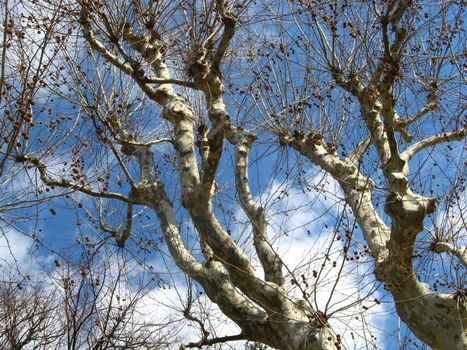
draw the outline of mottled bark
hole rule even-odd
[[[401,17],[410,6],[412,1],[395,2],[381,19],[382,23],[385,54],[366,87],[355,75],[346,80],[341,73],[341,69],[330,64],[330,69],[337,84],[356,97],[359,103],[362,116],[371,135],[369,139],[363,142],[348,159],[341,159],[338,155],[327,150],[321,137],[311,134],[305,139],[289,136],[282,136],[282,142],[294,148],[330,174],[338,181],[345,193],[347,202],[352,209],[375,260],[377,278],[384,283],[393,296],[399,316],[404,321],[417,337],[435,349],[465,349],[467,345],[466,329],[467,307],[465,296],[458,294],[437,293],[430,290],[426,284],[419,282],[413,267],[414,246],[416,237],[423,229],[423,222],[426,216],[435,211],[435,199],[422,196],[414,192],[409,186],[409,161],[416,153],[439,143],[465,139],[465,129],[433,136],[413,144],[404,151],[400,152],[395,132],[403,132],[407,126],[425,115],[435,104],[431,101],[415,115],[403,120],[395,110],[394,86],[399,69],[400,54],[406,39],[406,30],[400,26]],[[375,148],[381,161],[384,176],[388,183],[385,210],[392,220],[390,228],[385,224],[376,211],[372,203],[373,180],[358,171],[359,156],[371,143]],[[449,251],[460,258],[461,262],[466,263],[462,250],[440,242],[433,248],[439,252]],[[392,42],[388,33],[391,28],[394,34]]]
[[[180,83],[171,77],[163,56],[163,47],[154,28],[147,37],[142,37],[127,27],[123,34],[125,39],[144,59],[151,67],[154,75],[149,78],[139,71],[136,62],[129,56],[124,57],[126,63],[108,51],[105,47],[93,34],[88,12],[84,5],[81,19],[85,37],[93,49],[135,80],[150,98],[161,106],[163,118],[172,125],[174,133],[173,142],[179,159],[178,168],[180,177],[182,202],[198,232],[205,263],[198,261],[187,248],[180,235],[172,205],[164,189],[163,183],[155,177],[152,151],[149,145],[134,145],[125,135],[120,133],[120,143],[125,144],[123,151],[128,155],[136,157],[140,165],[140,180],[132,189],[129,199],[132,203],[147,205],[156,212],[171,255],[179,268],[202,285],[210,299],[217,304],[224,314],[235,322],[242,330],[241,337],[264,343],[276,348],[291,350],[319,350],[340,348],[340,338],[336,336],[320,313],[312,309],[307,300],[292,300],[285,289],[281,261],[272,247],[267,236],[267,222],[262,208],[256,204],[249,190],[248,177],[248,152],[254,137],[231,126],[223,98],[223,87],[220,65],[236,28],[236,19],[228,10],[224,1],[217,1],[217,8],[223,24],[223,32],[216,48],[208,41],[203,44],[198,58],[191,68],[194,82],[181,84],[196,88],[204,93],[211,127],[202,130],[198,142],[202,162],[199,169],[197,158],[194,125],[196,119],[193,111],[185,99],[176,92],[171,83]],[[241,205],[249,217],[253,231],[255,248],[265,273],[264,281],[254,270],[249,259],[220,224],[214,214],[211,204],[216,175],[226,136],[236,147],[236,183]]]
[[[219,32],[214,31],[197,49],[196,57],[188,68],[193,81],[183,81],[172,78],[166,60],[164,43],[154,23],[145,21],[143,34],[126,24],[118,25],[119,37],[100,10],[87,0],[81,3],[80,22],[84,37],[91,48],[116,68],[133,79],[147,96],[160,107],[164,119],[172,129],[174,146],[177,155],[181,202],[197,231],[203,257],[197,258],[190,252],[181,236],[172,203],[165,190],[163,180],[156,178],[152,143],[139,144],[132,139],[117,120],[109,121],[112,137],[108,142],[120,146],[120,152],[136,159],[140,167],[140,179],[134,182],[129,195],[97,191],[73,182],[53,179],[48,175],[45,165],[34,159],[21,158],[36,166],[44,183],[80,191],[93,197],[119,199],[128,205],[128,228],[120,238],[124,242],[131,232],[132,205],[144,205],[152,209],[156,214],[171,256],[181,270],[202,285],[208,296],[227,316],[241,328],[241,335],[234,338],[258,341],[283,350],[320,350],[341,349],[340,338],[331,328],[325,315],[314,309],[306,298],[294,300],[286,290],[281,260],[268,238],[268,223],[263,209],[255,200],[250,190],[248,170],[249,155],[255,136],[231,124],[223,96],[224,90],[221,65],[236,29],[237,21],[226,1],[216,0],[216,7]],[[375,261],[376,277],[384,283],[393,296],[399,316],[420,339],[436,349],[465,349],[467,345],[466,333],[466,297],[456,294],[435,293],[418,280],[413,264],[415,238],[422,231],[424,218],[435,210],[435,200],[416,193],[409,185],[409,162],[418,152],[442,142],[462,140],[466,133],[464,129],[433,136],[415,143],[402,151],[396,133],[400,133],[410,143],[411,137],[404,128],[422,117],[436,105],[432,100],[415,115],[404,118],[396,112],[394,88],[399,70],[400,57],[408,36],[400,21],[413,1],[393,1],[386,14],[380,14],[384,52],[367,84],[355,74],[346,78],[318,22],[315,28],[322,38],[329,70],[337,85],[350,93],[360,103],[360,112],[370,135],[347,159],[340,158],[323,140],[323,135],[311,131],[306,137],[281,133],[281,142],[295,149],[333,177],[341,186]],[[235,184],[240,205],[246,214],[252,229],[255,251],[264,272],[264,278],[255,271],[249,258],[218,221],[212,205],[216,177],[226,139],[235,147]],[[375,147],[387,185],[385,209],[392,225],[386,225],[373,205],[374,179],[360,171],[361,157],[368,147]],[[197,137],[195,130],[196,121],[201,119],[174,85],[192,88],[203,94],[210,125],[203,125]],[[465,250],[439,241],[432,249],[437,252],[451,252],[465,265]],[[94,27],[94,18],[100,17],[103,22],[104,34]],[[116,47],[115,51],[108,49],[109,42]],[[108,35],[105,41],[99,35]],[[135,60],[133,53],[140,55]]]

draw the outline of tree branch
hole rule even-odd
[[[181,345],[180,348],[181,350],[189,348],[201,348],[204,346],[208,346],[220,343],[225,343],[231,341],[246,340],[245,336],[241,333],[240,334],[231,336],[218,337],[209,339],[203,339],[198,342],[191,342],[187,344]]]
[[[218,14],[222,17],[224,28],[221,39],[216,51],[212,60],[212,68],[215,72],[220,73],[220,65],[231,40],[235,32],[236,19],[234,15],[226,9],[226,0],[216,0]]]
[[[26,156],[20,156],[16,158],[16,161],[21,162],[28,162],[35,166],[39,173],[41,179],[44,184],[48,186],[53,186],[58,187],[65,188],[78,191],[91,196],[99,198],[106,198],[117,199],[127,203],[134,203],[131,199],[119,193],[111,192],[95,191],[88,187],[78,184],[74,182],[63,179],[57,180],[52,179],[48,176],[45,164],[34,158],[30,158]]]
[[[145,77],[141,80],[145,83],[164,84],[173,84],[181,86],[183,86],[191,88],[195,88],[195,84],[192,82],[176,79],[163,79],[155,77]]]
[[[401,117],[395,113],[394,120],[394,130],[400,133],[406,142],[411,142],[413,138],[407,131],[405,128],[415,122],[430,111],[434,110],[436,107],[436,101],[429,101],[418,113],[406,119],[399,118]]]
[[[145,84],[144,77],[138,69],[135,70],[131,65],[121,60],[114,54],[107,50],[103,43],[97,39],[92,31],[89,12],[85,4],[81,4],[81,10],[80,23],[83,29],[83,36],[93,49],[99,53],[104,58],[114,65],[117,68],[129,76],[133,78],[143,91],[152,99],[156,101],[160,100],[161,96],[157,94],[156,90]],[[134,66],[138,64],[132,57],[125,54],[122,48],[120,48],[121,53],[124,54],[125,58]],[[120,43],[116,43],[118,48]]]
[[[186,247],[181,236],[177,225],[172,203],[168,198],[162,183],[153,183],[149,184],[143,183],[135,188],[132,193],[133,197],[138,199],[140,202],[150,206],[156,213],[163,231],[164,237],[172,257],[177,265],[186,273],[198,281],[202,282],[206,276],[204,266],[194,258],[190,251]]]
[[[401,49],[407,37],[407,31],[399,25],[402,17],[412,4],[412,0],[402,0],[400,1],[393,1],[390,5],[386,14],[380,17],[383,33],[383,39],[384,55],[381,57],[377,67],[370,80],[372,85],[377,85],[380,81],[382,75],[385,74],[386,84],[391,85],[394,81],[397,74],[393,73],[398,71],[398,63]],[[395,35],[394,41],[391,44],[387,27],[391,24],[391,28]]]
[[[283,143],[291,146],[332,176],[341,186],[346,194],[346,198],[363,232],[365,239],[368,243],[373,257],[375,258],[377,265],[384,263],[388,254],[386,243],[390,237],[390,231],[375,209],[372,203],[372,192],[374,185],[373,181],[368,177],[360,173],[356,165],[351,162],[341,160],[337,155],[329,153],[325,148],[321,139],[315,135],[311,134],[305,139],[300,139],[292,138],[287,136],[282,138]]]
[[[459,259],[463,266],[467,268],[467,247],[456,247],[453,245],[447,242],[436,242],[433,246],[433,251],[439,254],[447,252],[455,256]]]
[[[235,167],[236,188],[239,197],[240,205],[248,216],[251,222],[253,231],[253,242],[259,259],[264,270],[266,281],[275,283],[279,286],[283,286],[285,281],[282,272],[282,261],[272,247],[268,237],[267,229],[268,225],[263,208],[256,205],[250,190],[248,177],[248,160],[249,150],[256,137],[248,132],[236,129],[236,140]]]
[[[396,118],[395,119],[395,130],[399,131],[402,128],[404,128],[410,125],[415,122],[423,116],[436,108],[436,101],[429,101],[425,106],[420,109],[420,111],[406,119]]]
[[[370,136],[360,143],[354,151],[348,156],[347,161],[357,166],[361,162],[363,155],[368,149],[371,144],[372,140]]]
[[[401,155],[402,158],[408,160],[412,159],[417,153],[427,148],[444,142],[459,141],[463,140],[467,134],[467,129],[461,129],[453,132],[438,134],[424,139],[407,148]]]
[[[99,224],[102,230],[112,235],[114,238],[119,248],[124,248],[125,242],[131,234],[132,225],[133,217],[133,203],[128,203],[127,208],[127,216],[125,226],[125,228],[120,236],[117,231],[109,228],[108,228],[103,220],[102,215],[102,206],[99,200]]]
[[[98,52],[103,57],[113,64],[116,67],[128,75],[132,76],[134,72],[130,65],[122,61],[116,56],[114,54],[107,50],[103,43],[96,38],[91,28],[91,25],[89,17],[89,11],[83,3],[81,11],[80,23],[83,28],[83,34],[84,38],[88,41],[92,48]]]
[[[219,108],[214,114],[212,108],[209,114],[212,123],[212,127],[207,134],[203,135],[200,141],[201,151],[203,160],[200,178],[200,185],[198,197],[201,202],[206,202],[211,199],[214,182],[220,159],[221,158],[223,149],[226,124],[228,123],[224,105],[222,101],[223,100],[222,95],[217,99],[221,102],[216,106]]]

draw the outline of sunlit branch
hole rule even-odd
[[[211,119],[214,127],[203,137],[200,144],[203,158],[200,180],[199,199],[204,202],[211,198],[213,188],[216,174],[223,149],[225,129],[227,121],[225,111],[220,110],[221,117],[218,116],[213,118],[211,114]],[[222,101],[222,96],[218,98]]]
[[[213,302],[217,303],[223,312],[238,323],[258,322],[266,316],[264,312],[260,310],[250,301],[241,294],[237,292],[228,275],[216,269],[209,268],[209,264],[204,265],[197,261],[186,247],[181,236],[177,225],[172,203],[168,198],[162,183],[158,183],[148,188],[135,188],[134,197],[141,197],[140,201],[150,206],[157,214],[168,248],[178,267],[180,268],[191,277],[201,283]],[[148,199],[147,195],[148,190],[151,195]]]
[[[164,79],[153,77],[145,77],[141,79],[144,83],[163,84],[173,84],[181,86],[183,86],[191,88],[195,88],[195,84],[192,82],[176,79]]]
[[[354,213],[368,243],[372,254],[378,264],[384,263],[387,256],[387,250],[386,243],[390,236],[390,230],[381,218],[374,207],[372,201],[372,191],[375,183],[368,177],[360,173],[356,165],[351,162],[341,160],[337,155],[329,153],[325,148],[321,139],[315,135],[311,134],[306,139],[299,139],[287,136],[282,137],[281,141],[295,149],[333,177],[342,187],[346,195],[347,200]]]
[[[406,142],[411,142],[413,138],[407,131],[405,128],[418,120],[426,114],[436,108],[436,101],[431,101],[422,108],[419,112],[412,116],[406,119],[402,119],[396,112],[393,124],[394,122],[394,130],[400,133]]]
[[[411,3],[410,1],[401,0],[396,7],[396,2],[392,2],[389,6],[386,15],[381,18],[383,38],[384,55],[380,58],[379,65],[372,79],[372,84],[376,86],[380,93],[384,123],[384,127],[391,156],[391,163],[398,162],[400,158],[397,141],[395,135],[394,118],[395,120],[394,103],[394,83],[400,73],[400,50],[404,43],[407,36],[407,30],[400,27],[400,19]],[[390,36],[388,32],[388,27],[390,23],[392,30],[395,34],[394,42],[390,43]]]
[[[212,124],[212,127],[207,134],[202,136],[202,154],[203,160],[200,178],[200,187],[199,198],[203,203],[210,199],[216,173],[222,153],[224,140],[225,128],[228,121],[228,117],[223,99],[223,87],[222,76],[220,67],[226,51],[235,32],[236,18],[226,9],[227,3],[223,0],[216,0],[217,11],[223,22],[223,32],[214,56],[210,62],[204,62],[208,72],[206,77],[201,74],[195,76],[196,83],[200,86],[204,93],[208,109],[208,116]],[[203,51],[207,51],[206,47]]]
[[[144,83],[144,78],[139,70],[135,70],[131,65],[121,60],[114,54],[107,50],[103,43],[96,38],[92,30],[88,10],[86,9],[86,5],[82,5],[80,23],[83,29],[83,35],[92,48],[97,52],[105,59],[111,63],[117,68],[134,79],[145,93],[152,99],[156,101],[160,99],[155,90]],[[136,62],[129,57],[128,58],[136,64]]]
[[[191,253],[186,247],[180,234],[176,220],[172,204],[168,198],[162,183],[156,183],[147,187],[137,185],[133,192],[133,197],[142,204],[146,204],[152,207],[158,216],[160,225],[170,252],[176,263],[180,268],[194,278],[198,280],[204,276],[204,268],[202,264],[196,260]],[[150,198],[146,198],[148,193],[151,194]]]
[[[432,136],[424,139],[407,148],[401,155],[401,158],[409,160],[415,156],[416,154],[425,149],[436,145],[441,143],[453,141],[461,141],[466,137],[467,133],[467,129],[461,129],[453,132],[445,133]]]
[[[110,62],[119,69],[123,72],[131,76],[134,72],[131,66],[117,58],[114,54],[107,50],[103,43],[96,38],[91,28],[88,10],[86,9],[86,5],[82,5],[80,24],[82,25],[83,29],[83,34],[85,38],[89,43],[93,49],[97,51],[101,56]]]
[[[455,256],[459,259],[463,266],[467,268],[467,247],[456,247],[453,245],[447,242],[436,242],[433,246],[433,251],[437,253],[444,253],[446,252],[451,254]]]
[[[235,170],[236,187],[241,206],[250,219],[252,225],[254,245],[259,259],[264,270],[266,281],[275,283],[279,286],[283,285],[285,281],[282,272],[282,261],[272,247],[268,237],[267,229],[268,225],[265,215],[264,209],[260,206],[256,205],[250,190],[248,170],[249,150],[256,137],[252,134],[246,132],[238,129],[232,132],[236,134],[234,137],[230,137],[230,141],[236,145]]]
[[[368,149],[371,144],[372,140],[370,136],[360,143],[355,150],[351,153],[347,159],[350,162],[355,165],[359,165],[362,160],[362,158],[364,154]]]
[[[420,111],[406,119],[402,119],[398,118],[395,121],[395,130],[399,130],[400,128],[404,128],[410,125],[415,122],[429,112],[435,109],[436,107],[436,102],[434,101],[429,101],[425,106],[420,109]]]

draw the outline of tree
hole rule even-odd
[[[177,341],[177,327],[166,320],[161,323],[148,319],[144,309],[148,293],[148,282],[140,281],[146,285],[135,287],[128,279],[131,271],[137,269],[138,265],[121,257],[100,251],[89,239],[87,244],[81,247],[83,254],[80,260],[74,261],[64,256],[65,260],[58,259],[54,260],[55,270],[48,275],[43,270],[39,278],[31,276],[17,284],[10,283],[16,276],[12,276],[0,282],[0,318],[2,326],[0,328],[0,342],[2,349],[91,349],[95,350],[110,349],[162,349]]]
[[[141,217],[157,221],[171,258],[242,331],[237,335],[211,339],[205,331],[200,342],[187,344],[192,347],[243,339],[282,349],[342,349],[342,337],[331,324],[335,316],[327,303],[322,310],[313,298],[328,266],[337,267],[337,261],[330,261],[332,253],[339,251],[339,273],[335,276],[331,296],[339,287],[339,282],[360,257],[372,257],[365,265],[374,268],[376,279],[393,298],[398,316],[419,340],[436,349],[464,349],[467,344],[465,333],[466,303],[463,270],[467,264],[464,232],[465,194],[462,148],[457,141],[465,140],[464,63],[463,3],[451,1],[423,4],[416,1],[250,1],[123,1],[105,2],[81,0],[76,4],[54,1],[45,2],[71,36],[63,46],[54,71],[44,79],[62,104],[53,108],[44,100],[36,104],[54,109],[48,129],[59,130],[70,137],[45,157],[31,154],[42,147],[37,143],[16,153],[15,161],[35,168],[44,186],[71,190],[95,199],[94,204],[73,203],[87,212],[100,232],[112,237],[121,250],[136,245],[150,250]],[[318,256],[311,256],[302,276],[284,263],[278,232],[271,234],[271,212],[278,202],[263,194],[272,183],[263,180],[270,175],[286,184],[278,194],[280,198],[321,188],[309,177],[323,174],[340,188],[333,194],[342,198],[331,241]],[[235,212],[241,207],[252,234],[245,241]],[[33,135],[44,139],[49,131],[44,123]],[[311,263],[320,258],[321,269],[312,270]],[[59,113],[77,117],[74,125]],[[60,169],[51,170],[51,161]],[[260,175],[249,172],[254,166]]]

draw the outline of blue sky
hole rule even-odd
[[[344,206],[341,193],[331,178],[325,176],[293,151],[278,145],[277,137],[262,130],[271,114],[285,112],[283,122],[294,128],[322,131],[330,135],[325,141],[335,142],[339,153],[347,152],[367,135],[358,110],[358,104],[333,86],[332,79],[323,67],[323,57],[316,56],[316,49],[302,45],[308,40],[298,38],[304,33],[290,20],[280,24],[290,26],[287,34],[275,23],[264,25],[266,15],[251,26],[256,32],[253,39],[245,29],[239,29],[237,41],[246,37],[245,44],[253,51],[253,64],[248,67],[262,74],[259,79],[242,71],[249,63],[245,56],[233,57],[225,65],[227,109],[234,123],[245,125],[260,137],[251,153],[250,181],[253,195],[267,210],[272,241],[283,255],[289,269],[313,281],[313,271],[320,271],[326,249],[333,242],[329,254],[338,266],[343,261],[342,248],[347,228],[354,234],[350,250],[361,252],[365,244],[352,216]],[[1,213],[3,222],[1,226],[8,234],[0,242],[0,265],[12,269],[11,252],[21,263],[19,267],[23,273],[32,267],[26,253],[36,256],[31,262],[38,264],[37,273],[54,271],[53,261],[58,255],[78,259],[82,251],[75,248],[77,240],[83,241],[87,236],[94,242],[104,241],[115,246],[110,236],[100,229],[96,220],[97,202],[80,194],[74,194],[67,198],[52,199],[37,206]],[[64,173],[70,174],[72,161],[79,159],[95,189],[105,186],[97,178],[111,174],[109,189],[128,194],[129,183],[117,184],[124,176],[113,153],[96,138],[94,128],[85,111],[71,101],[55,96],[49,98],[50,90],[39,90],[36,108],[37,126],[32,133],[29,151],[35,152],[43,149],[45,142],[49,147],[46,160],[50,173],[57,177]],[[361,257],[366,263],[347,262],[329,311],[337,310],[360,293],[374,291],[367,301],[336,314],[335,328],[343,329],[349,350],[354,348],[351,332],[367,334],[368,329],[363,319],[355,320],[364,305],[366,318],[375,318],[375,324],[381,333],[367,345],[358,338],[356,348],[396,348],[398,322],[391,298],[373,277],[371,259]],[[132,116],[124,123],[141,140],[172,135],[157,106],[142,97],[142,92],[124,77],[107,69],[101,59],[83,61],[82,54],[76,54],[58,82],[58,91],[63,92],[81,75],[71,65],[78,62],[86,74],[80,76],[88,86],[83,95],[91,99],[91,87],[98,87],[96,67],[106,74],[106,87],[98,92],[100,105],[105,97],[112,98],[110,106],[101,108],[103,113],[115,112]],[[428,194],[441,196],[453,188],[458,190],[460,210],[440,205],[439,212],[426,220],[427,231],[420,235],[420,247],[428,247],[434,220],[441,226],[451,212],[460,223],[466,206],[464,186],[448,182],[462,171],[464,144],[455,142],[449,150],[445,145],[420,154],[411,161],[410,168],[421,170],[411,177],[414,188]],[[147,209],[137,206],[133,234],[125,249],[127,253],[152,266],[163,278],[165,286],[177,285],[182,295],[186,288],[184,279],[167,254],[155,216]],[[233,147],[228,144],[219,169],[218,189],[214,202],[218,218],[249,254],[253,256],[250,229],[236,199],[233,177]],[[453,127],[454,120],[448,115],[459,111],[465,101],[458,97],[464,86],[454,65],[445,64],[436,74],[442,82],[443,98],[438,111],[428,114],[424,122],[415,124],[410,130],[417,137]],[[187,243],[200,256],[196,235],[180,202],[175,156],[170,144],[163,143],[153,146],[159,176],[164,180],[177,212],[177,218]],[[432,75],[436,64],[427,59],[425,65],[414,62],[406,66],[407,78],[398,88],[398,113],[411,116],[425,103],[427,76]],[[438,256],[428,253],[416,263],[429,270],[421,278],[455,281],[459,286],[465,281],[461,271],[456,270],[447,256]],[[4,180],[3,193],[24,190],[29,198],[36,198],[36,190],[44,191],[39,197],[56,195],[60,190],[43,188],[34,171],[19,173],[14,180]],[[382,208],[386,192],[374,151],[369,151],[363,171],[374,176],[376,181],[375,202],[381,215],[388,221]],[[320,308],[325,308],[336,269],[327,266],[321,270],[317,292],[310,291]],[[108,225],[116,227],[124,222],[125,210],[117,201],[105,201],[108,209],[104,216]],[[181,88],[180,92],[186,96],[195,107],[199,119],[206,119],[202,98]],[[309,103],[304,112],[289,113],[289,105],[303,99]],[[130,159],[126,164],[131,175],[138,179],[138,166]],[[170,304],[179,302],[177,293],[166,292]],[[366,59],[361,52],[354,68],[363,70],[368,68],[359,64]],[[19,216],[26,219],[15,223],[17,231],[6,223]],[[109,94],[112,88],[127,91],[117,96]],[[465,245],[465,233],[459,232],[457,242]],[[463,40],[462,36],[454,41],[453,47],[459,49]],[[37,249],[30,238],[34,235],[41,241]],[[233,330],[231,326],[219,330],[220,336]],[[162,289],[153,288],[150,293],[165,295]],[[305,34],[316,35],[310,28],[304,28]],[[371,53],[376,57],[380,50],[376,47]],[[184,73],[174,64],[173,72]],[[302,43],[301,49],[296,47],[295,39]],[[288,57],[282,52],[282,44],[287,49]],[[73,136],[65,138],[66,133],[71,130]],[[262,93],[253,101],[255,92]],[[148,270],[143,270],[143,275],[152,273]],[[9,195],[3,195],[3,204]]]

